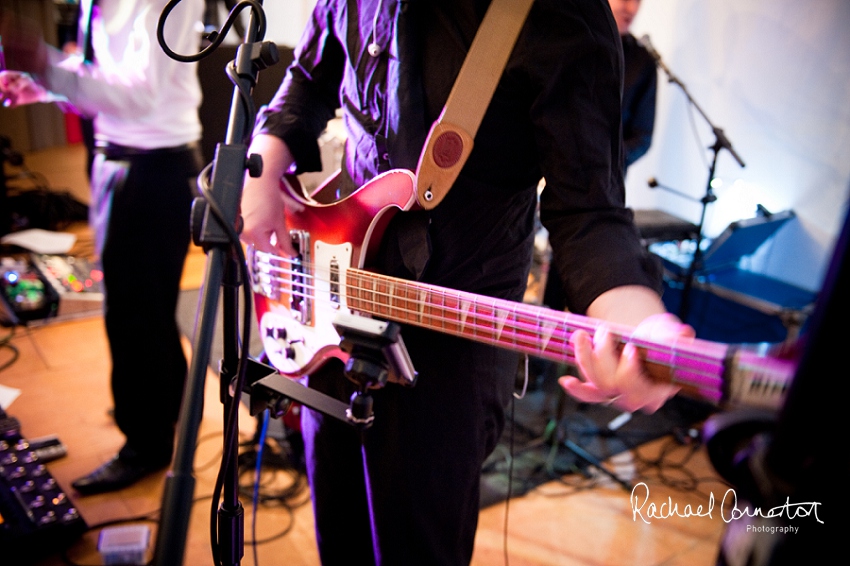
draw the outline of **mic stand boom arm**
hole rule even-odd
[[[694,254],[686,273],[681,298],[679,317],[682,321],[686,321],[689,306],[688,304],[689,296],[696,270],[700,267],[701,257],[701,245],[703,237],[703,231],[707,205],[717,200],[712,187],[716,169],[718,154],[723,149],[727,149],[739,165],[743,168],[745,164],[734,148],[722,129],[714,125],[703,110],[691,95],[687,88],[677,76],[669,69],[651,43],[648,35],[644,35],[640,43],[656,61],[657,66],[663,70],[668,78],[668,82],[678,85],[685,95],[688,101],[699,113],[710,127],[715,137],[715,142],[710,148],[713,152],[705,194],[701,200],[702,208],[697,231]]]
[[[734,149],[730,141],[726,136],[722,129],[714,125],[703,110],[691,95],[685,85],[672,72],[664,63],[658,55],[656,58],[657,65],[668,75],[668,82],[675,84],[680,87],[689,102],[699,113],[711,128],[716,140],[711,149],[717,152],[722,149],[727,149],[742,169],[746,165]]]

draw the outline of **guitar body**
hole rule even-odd
[[[391,170],[377,177],[344,199],[324,204],[313,199],[301,200],[287,208],[286,219],[294,244],[301,254],[292,261],[252,251],[250,260],[254,281],[255,308],[264,350],[271,364],[284,375],[296,377],[311,373],[332,356],[345,360],[347,355],[338,348],[340,339],[332,323],[338,314],[351,314],[344,293],[346,272],[350,268],[362,268],[372,263],[387,224],[396,212],[410,209],[415,202],[415,177],[409,170]],[[329,191],[321,187],[313,196]]]

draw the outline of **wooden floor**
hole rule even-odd
[[[23,435],[29,439],[56,433],[67,447],[68,455],[47,465],[50,472],[64,488],[90,526],[146,515],[156,516],[161,504],[165,471],[117,493],[83,497],[72,491],[71,481],[95,468],[114,454],[123,441],[109,414],[111,403],[108,379],[110,365],[102,317],[96,314],[81,318],[16,329],[10,343],[20,352],[16,362],[0,374],[0,385],[21,391],[6,411],[21,421]],[[565,482],[553,481],[524,496],[482,510],[473,563],[477,566],[624,565],[708,566],[714,564],[725,524],[716,511],[713,517],[675,517],[645,520],[633,514],[629,493],[616,484],[600,480],[591,489],[577,489],[572,475]],[[205,404],[195,461],[196,497],[185,545],[185,565],[213,564],[209,541],[210,500],[221,455],[222,410],[218,398],[218,377],[210,372],[205,381]],[[257,547],[260,565],[317,566],[318,561],[309,502],[290,512],[278,506],[258,506],[256,539],[273,539]],[[702,447],[689,459],[685,469],[703,480],[695,491],[673,489],[651,476],[633,478],[633,482],[645,481],[653,502],[692,506],[707,505],[710,492],[719,501],[727,488],[717,481]],[[27,155],[28,168],[43,174],[53,187],[66,188],[87,202],[82,148],[73,146]],[[73,564],[101,564],[97,543],[99,529],[91,530],[70,546],[67,553]],[[206,256],[194,249],[188,260],[184,288],[197,288],[201,283]],[[656,455],[669,440],[665,438],[641,447],[640,454],[647,459]],[[245,412],[239,418],[243,440],[255,433],[255,421]],[[246,539],[252,539],[252,503],[244,499]],[[37,562],[38,566],[53,566],[67,563],[57,554]],[[247,545],[242,564],[254,564],[253,550]],[[630,453],[626,453],[617,465],[629,467]],[[139,363],[148,363],[140,346]],[[9,353],[0,349],[0,366]],[[292,525],[286,536],[273,536]],[[156,537],[156,523],[143,522],[151,527]],[[188,339],[184,344],[188,355],[191,349]]]

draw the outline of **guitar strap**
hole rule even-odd
[[[417,184],[416,189],[417,201],[422,208],[431,209],[439,204],[452,186],[472,149],[474,137],[481,122],[527,15],[533,0],[493,0],[479,28],[440,116],[432,126],[419,160],[416,173]]]
[[[92,0],[88,2],[80,2],[79,6],[80,12],[80,16],[78,22],[78,35],[77,42],[78,48],[82,50],[84,61],[90,63],[94,61],[94,52],[92,40],[92,27],[93,13],[98,0]]]

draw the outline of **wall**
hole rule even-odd
[[[850,3],[845,0],[819,0],[813,3],[788,0],[645,0],[631,30],[638,39],[647,33],[668,68],[679,79],[713,125],[722,129],[745,164],[743,169],[725,149],[718,156],[716,177],[722,184],[714,191],[718,201],[708,206],[704,233],[715,237],[730,221],[753,216],[758,203],[772,211],[792,209],[799,215],[754,257],[750,268],[811,290],[818,289],[847,209],[850,180],[850,105],[846,104],[850,86]],[[697,200],[705,196],[714,137],[706,119],[689,104],[682,88],[667,81],[667,75],[660,70],[655,140],[648,154],[629,169],[627,177],[627,201],[634,208],[658,208],[697,223],[702,205],[664,190],[647,188],[649,176]]]
[[[263,3],[263,9],[267,22],[267,29],[263,39],[273,41],[279,45],[294,47],[298,40],[315,4],[315,0],[267,0]],[[209,5],[213,2],[217,2],[217,12],[219,20],[219,26],[224,23],[228,15],[227,4],[224,0],[207,0]],[[225,43],[236,44],[242,42],[243,38],[234,28],[226,37]],[[242,12],[241,17],[243,22],[247,21],[248,9]],[[235,4],[237,0],[228,0]]]
[[[66,144],[65,119],[62,112],[54,104],[38,104],[19,108],[10,108],[0,107],[0,134],[9,138],[14,149],[21,152],[27,152]],[[36,22],[41,22],[47,42],[56,43],[56,14],[53,0],[0,0],[0,9],[22,15]]]

